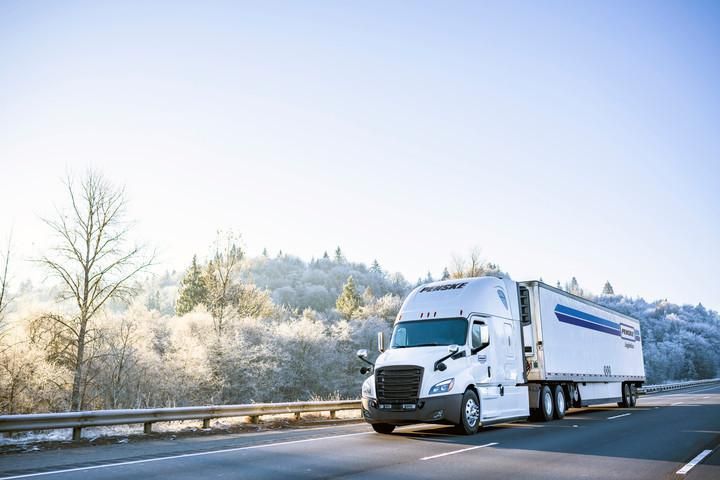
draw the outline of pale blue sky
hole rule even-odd
[[[0,10],[0,234],[12,228],[19,257],[33,257],[46,243],[38,215],[48,214],[61,194],[59,181],[67,169],[78,172],[91,165],[127,187],[139,238],[159,247],[163,268],[184,268],[194,252],[205,253],[217,227],[241,231],[251,254],[281,249],[308,259],[340,244],[350,258],[368,262],[376,257],[387,270],[400,271],[412,281],[430,270],[437,276],[453,255],[475,246],[518,279],[543,277],[548,283],[576,276],[582,285],[597,292],[608,278],[619,292],[720,308],[720,188],[720,4],[713,2],[194,2],[45,2],[4,0]]]

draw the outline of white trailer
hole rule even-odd
[[[567,408],[612,402],[627,408],[635,406],[636,390],[645,380],[639,322],[632,318],[536,281],[518,282],[498,277],[482,277],[429,283],[416,288],[406,299],[397,317],[388,350],[379,334],[380,354],[374,363],[367,359],[367,351],[360,350],[357,355],[372,366],[361,371],[372,374],[362,385],[363,416],[379,433],[391,433],[396,425],[423,422],[450,423],[469,435],[483,425],[533,417],[544,421],[563,417]]]

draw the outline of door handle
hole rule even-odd
[[[491,368],[489,365],[487,368],[488,373],[488,377],[491,377]]]

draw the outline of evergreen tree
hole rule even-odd
[[[339,263],[343,263],[345,260],[345,259],[342,252],[340,247],[338,246],[335,251],[335,256],[334,258],[335,262]]]
[[[614,291],[612,286],[609,281],[606,281],[602,291],[602,295],[614,295]]]
[[[344,318],[349,319],[352,317],[353,313],[357,311],[361,306],[362,300],[360,296],[357,292],[355,284],[352,275],[350,275],[343,287],[343,289],[336,302],[336,307],[339,312]]]
[[[208,290],[201,267],[198,265],[196,255],[193,255],[192,263],[181,282],[179,289],[178,297],[176,303],[176,313],[181,316],[191,311],[199,304],[207,304],[208,298]]]
[[[380,265],[376,259],[375,258],[372,263],[370,268],[369,271],[374,274],[382,274],[382,270]]]
[[[367,286],[363,293],[362,298],[364,305],[368,305],[373,302],[374,298],[375,298],[374,293],[371,288],[370,286]]]
[[[324,251],[323,258],[324,259],[328,260],[329,258],[328,252],[326,251]]]
[[[577,296],[583,297],[585,294],[584,290],[579,286],[579,283],[573,275],[569,284],[566,283],[565,287],[565,291]]]
[[[267,248],[263,248],[262,255],[263,257],[268,258],[269,255],[268,254]]]
[[[430,283],[434,282],[433,276],[432,275],[430,271],[428,271],[427,274],[426,279],[425,277],[424,283]]]
[[[148,297],[146,304],[147,309],[149,310],[153,310],[160,311],[160,293],[157,289],[154,294],[151,293]]]
[[[450,279],[450,273],[447,268],[448,267],[445,267],[442,274],[441,280],[446,280]]]

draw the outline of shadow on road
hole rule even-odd
[[[571,454],[682,462],[688,461],[687,452],[698,452],[704,449],[712,449],[720,443],[720,405],[704,405],[627,409],[609,408],[588,408],[569,411],[565,419],[548,422],[520,422],[483,427],[475,436],[458,435],[452,426],[423,426],[411,431],[398,431],[395,435],[421,442],[445,443],[462,448],[497,442],[496,449],[516,449]],[[628,412],[632,415],[612,419],[608,418]]]

